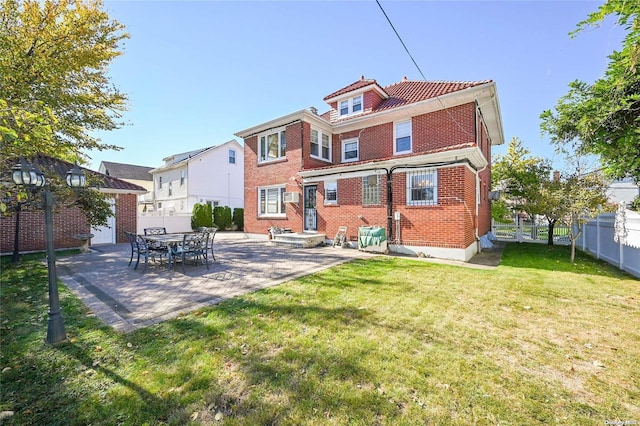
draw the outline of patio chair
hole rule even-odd
[[[147,241],[149,249],[153,251],[158,252],[160,256],[167,255],[168,253],[168,249],[166,245],[159,242]],[[144,231],[145,235],[163,235],[167,234],[165,227],[151,227],[149,228],[145,228]]]
[[[128,268],[131,264],[133,259],[134,253],[135,253],[137,249],[136,240],[136,235],[130,232],[125,231],[125,235],[126,235],[131,247],[131,255],[130,260],[128,264]]]
[[[213,250],[213,245],[215,236],[218,229],[219,228],[211,227],[201,227],[199,228],[198,228],[197,232],[207,232],[209,233],[209,237],[208,248],[211,253],[211,258],[212,256],[213,261],[216,261],[215,256]]]
[[[175,266],[176,259],[181,258],[183,273],[185,273],[185,263],[188,258],[204,261],[208,271],[209,270],[208,257],[208,246],[209,232],[197,232],[184,235],[182,244],[176,246],[172,248],[172,258]]]

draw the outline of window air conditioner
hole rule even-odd
[[[297,192],[284,192],[283,195],[283,199],[284,203],[298,203],[299,201],[299,195],[301,195]]]

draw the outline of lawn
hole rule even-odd
[[[490,270],[471,269],[404,258],[384,257],[355,261],[125,335],[103,326],[66,287],[59,288],[69,342],[54,346],[44,344],[47,320],[46,269],[37,261],[23,261],[18,267],[2,265],[1,310],[0,411],[10,411],[3,424],[152,425],[162,424],[297,425],[353,424],[436,425],[499,424],[504,425],[567,424],[599,425],[640,420],[640,281],[579,252],[576,264],[569,264],[568,247],[508,243],[500,266]]]

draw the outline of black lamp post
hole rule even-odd
[[[53,195],[49,187],[45,187],[45,178],[43,173],[38,168],[27,165],[22,158],[20,164],[14,165],[12,176],[14,183],[18,185],[22,185],[36,189],[44,187],[43,196],[43,203],[45,215],[45,230],[48,271],[49,315],[46,343],[53,344],[66,340],[67,338],[63,320],[60,309],[57,282],[56,263],[53,230],[53,216],[52,209],[54,205],[54,200]],[[67,184],[72,187],[77,188],[85,185],[86,180],[81,170],[75,165],[67,174]]]

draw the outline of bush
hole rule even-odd
[[[216,227],[221,230],[225,230],[229,229],[232,225],[232,217],[231,208],[227,206],[216,206],[213,210],[213,219]]]
[[[640,196],[636,196],[634,200],[631,203],[629,209],[632,210],[640,212]]]
[[[233,211],[233,224],[236,226],[237,230],[243,230],[244,226],[244,209],[242,208],[235,208]]]
[[[200,227],[213,227],[213,217],[211,208],[211,204],[202,204],[196,203],[193,208],[191,220],[191,227],[194,231]]]

